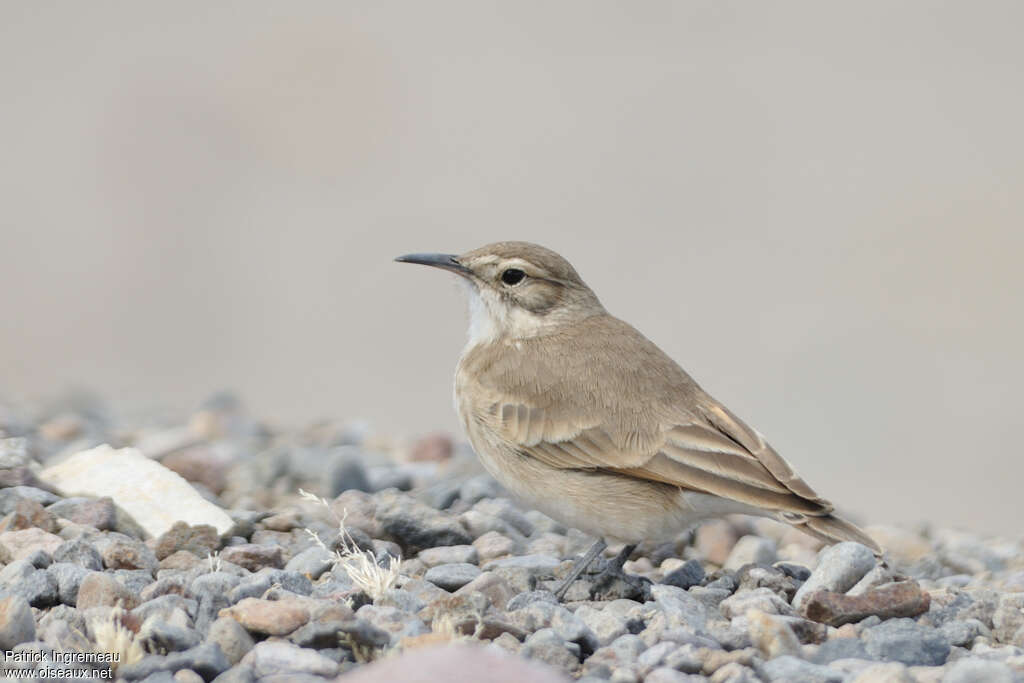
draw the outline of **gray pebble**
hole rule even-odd
[[[148,652],[165,654],[171,652],[179,652],[198,646],[202,639],[196,631],[190,628],[168,622],[157,618],[147,620],[136,637],[143,645]]]
[[[719,608],[723,616],[730,619],[737,616],[744,616],[749,609],[756,609],[767,614],[782,615],[792,615],[793,611],[788,603],[769,588],[761,588],[738,592],[721,602]]]
[[[859,659],[866,660],[875,659],[868,652],[863,642],[856,638],[835,638],[826,641],[819,646],[817,650],[809,659],[814,663],[823,665],[839,659]]]
[[[469,544],[472,540],[465,530],[456,519],[429,506],[408,495],[392,490],[376,493],[376,518],[384,532],[396,540],[411,552],[418,552],[423,549],[440,546]]]
[[[506,607],[506,611],[514,611],[522,608],[535,602],[545,602],[553,604],[558,604],[558,599],[549,591],[531,591],[519,593],[510,599]]]
[[[51,555],[41,548],[32,551],[32,552],[22,558],[38,569],[44,569],[50,566],[53,560]]]
[[[776,545],[773,540],[759,536],[747,535],[739,539],[732,549],[723,566],[725,571],[735,571],[748,564],[770,564],[776,560]]]
[[[520,655],[539,661],[569,673],[574,672],[579,666],[578,656],[571,650],[568,643],[551,628],[543,628],[528,636],[519,652]]]
[[[467,563],[472,564],[477,564],[478,558],[478,550],[472,545],[457,545],[425,549],[419,553],[418,558],[429,568],[445,564]]]
[[[0,596],[0,650],[9,651],[19,644],[35,640],[36,635],[36,625],[30,605],[25,597],[15,594]]]
[[[390,588],[374,603],[379,606],[389,606],[397,608],[405,612],[412,613],[417,613],[426,606],[426,603],[415,594],[407,590],[394,588]]]
[[[14,487],[0,488],[0,516],[9,514],[16,506],[18,501],[22,499],[27,499],[36,502],[45,507],[61,500],[60,496],[45,490],[30,486],[12,486]]]
[[[575,614],[594,634],[600,646],[606,646],[619,637],[627,633],[627,619],[606,609],[596,609],[590,606],[582,605],[577,609]]]
[[[338,663],[312,650],[299,647],[291,643],[280,641],[266,641],[257,644],[241,661],[242,666],[251,668],[257,678],[290,674],[307,674],[316,676],[333,677],[338,673]]]
[[[350,447],[342,447],[337,449],[329,461],[324,471],[320,474],[327,483],[328,497],[333,498],[347,490],[356,490],[369,492],[373,490],[372,486],[367,476],[366,470],[359,456],[358,448]]]
[[[970,648],[975,638],[982,635],[991,635],[991,631],[986,627],[978,619],[967,619],[965,620],[952,620],[943,624],[939,628],[939,632],[954,646]]]
[[[404,637],[420,635],[430,631],[419,617],[405,613],[393,607],[379,607],[372,605],[365,605],[356,612],[357,617],[386,632],[390,635],[391,646],[397,645]]]
[[[232,667],[223,673],[219,675],[214,679],[214,683],[255,683],[256,677],[253,668],[249,666],[244,666],[238,665]]]
[[[601,643],[591,627],[578,615],[561,606],[553,612],[550,624],[551,628],[566,642],[579,644],[583,650],[591,652],[601,645],[607,643]]]
[[[456,590],[469,583],[483,572],[475,565],[467,563],[453,563],[440,565],[430,568],[424,576],[425,580],[451,592]]]
[[[1013,683],[1016,679],[1013,670],[1003,662],[989,661],[973,657],[967,657],[959,660],[950,666],[942,680],[942,683],[975,683],[983,681],[987,683]]]
[[[217,619],[219,610],[230,606],[229,594],[241,581],[240,577],[220,571],[198,576],[191,584],[190,591],[198,603],[195,626],[201,633],[205,633],[211,623]]]
[[[188,650],[167,655],[149,655],[136,663],[118,667],[118,677],[130,680],[139,680],[155,673],[166,671],[171,672],[187,669],[197,672],[206,680],[211,680],[231,667],[230,663],[217,644],[205,643]]]
[[[684,626],[694,631],[704,630],[707,620],[707,607],[685,590],[672,586],[656,585],[651,588],[652,599],[664,613],[670,628]]]
[[[207,635],[207,642],[216,644],[225,655],[232,666],[238,663],[254,646],[255,642],[247,630],[232,618],[217,618],[209,627]]]
[[[644,678],[644,683],[699,683],[709,680],[705,677],[700,675],[688,674],[666,667],[659,667],[649,672]]]
[[[584,661],[583,670],[584,675],[594,675],[604,678],[610,678],[616,670],[632,668],[642,652],[646,649],[646,645],[638,635],[624,634],[608,645],[600,648]]]
[[[691,559],[665,576],[662,581],[665,585],[675,586],[685,590],[701,583],[705,578],[705,572],[699,560]]]
[[[119,569],[109,573],[132,593],[139,594],[148,586],[155,581],[152,575],[147,570],[137,570]]]
[[[67,562],[57,562],[48,566],[47,571],[57,583],[60,602],[71,607],[76,605],[79,588],[82,581],[90,570],[80,565]]]
[[[56,580],[47,570],[35,568],[28,560],[20,559],[12,562],[0,571],[0,584],[5,592],[23,597],[32,607],[46,607],[59,603],[59,588]]]
[[[489,561],[484,567],[485,570],[489,570],[515,568],[527,569],[532,573],[550,572],[561,564],[561,560],[554,556],[543,554],[530,554],[526,555],[512,556]]]
[[[285,570],[302,574],[314,582],[334,565],[335,559],[333,554],[318,545],[314,545],[299,553],[286,563]]]
[[[53,561],[57,563],[71,563],[89,570],[99,571],[103,569],[102,559],[97,549],[85,539],[79,538],[64,542],[53,551]]]
[[[458,494],[460,499],[470,506],[483,499],[494,498],[500,496],[502,492],[501,486],[489,475],[478,475],[467,480],[460,486]]]
[[[890,619],[863,632],[863,637],[867,651],[872,657],[886,661],[897,661],[907,665],[939,666],[944,664],[950,652],[950,644],[946,637],[936,629],[921,625],[909,618]]]
[[[820,552],[818,564],[810,576],[797,592],[793,601],[793,606],[799,609],[810,594],[821,589],[837,592],[845,592],[851,588],[875,566],[875,557],[871,550],[861,544],[853,542],[843,542],[827,547]]]
[[[814,664],[790,655],[786,655],[767,661],[763,666],[763,670],[769,681],[780,681],[787,682],[800,681],[800,683],[841,683],[845,677],[842,673],[818,664]]]

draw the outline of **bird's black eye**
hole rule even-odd
[[[504,271],[501,275],[501,281],[507,285],[515,285],[521,282],[525,277],[525,272],[519,269],[509,268]]]

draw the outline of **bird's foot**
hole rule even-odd
[[[644,577],[627,574],[621,567],[610,561],[603,570],[592,579],[590,595],[592,600],[598,600],[629,599],[644,602],[651,600],[651,591],[652,581]]]

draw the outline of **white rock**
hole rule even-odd
[[[39,477],[66,495],[108,496],[125,511],[152,537],[158,537],[169,529],[176,521],[183,521],[191,525],[206,524],[214,526],[220,534],[228,533],[234,522],[223,510],[206,500],[182,477],[157,462],[147,458],[134,448],[114,449],[107,444],[77,453],[63,461],[42,471]]]

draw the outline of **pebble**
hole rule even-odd
[[[478,592],[487,597],[491,604],[501,609],[505,609],[514,596],[512,590],[507,581],[496,574],[489,572],[484,572],[455,592],[456,595],[473,592]]]
[[[802,614],[811,620],[837,627],[849,623],[857,622],[873,615],[885,619],[897,617],[913,617],[927,612],[930,605],[930,596],[920,588],[915,580],[887,584],[858,595],[835,593],[830,591],[820,590],[811,593],[804,601],[800,610]]]
[[[241,660],[241,665],[252,669],[254,676],[260,678],[275,676],[303,674],[326,677],[335,676],[338,672],[338,663],[312,650],[302,648],[290,643],[278,641],[257,643]]]
[[[898,662],[871,664],[859,670],[853,678],[851,683],[916,683],[916,679],[911,675],[907,666]]]
[[[445,546],[425,549],[419,553],[418,558],[429,568],[445,564],[477,564],[479,556],[477,548],[473,545],[457,545],[455,546]]]
[[[519,651],[521,655],[559,669],[570,675],[579,668],[579,659],[575,650],[552,628],[543,628],[536,631],[527,637]]]
[[[478,551],[478,562],[486,563],[490,560],[507,556],[516,552],[518,544],[511,538],[495,531],[488,531],[474,540],[472,545]]]
[[[29,602],[22,596],[14,594],[0,596],[0,650],[9,651],[19,644],[35,640],[36,635],[36,625]]]
[[[669,573],[663,578],[662,583],[680,588],[686,590],[693,586],[701,584],[705,578],[705,572],[699,560],[691,559],[678,568]]]
[[[60,517],[82,525],[88,526],[101,531],[115,529],[117,525],[117,515],[115,505],[112,498],[104,496],[99,498],[73,497],[60,500],[48,506],[47,511],[56,517]]]
[[[284,570],[298,573],[313,581],[317,579],[333,567],[337,558],[325,548],[315,545],[297,554],[286,563]]]
[[[109,569],[141,569],[153,574],[159,565],[159,561],[152,550],[142,542],[121,534],[111,533],[98,540],[95,544],[101,556],[104,566]]]
[[[60,496],[42,489],[30,486],[13,486],[5,488],[0,488],[0,515],[5,515],[14,510],[19,500],[23,499],[27,499],[37,503],[45,507],[61,499]]]
[[[289,601],[277,601],[252,598],[246,598],[232,606],[218,611],[218,617],[234,619],[249,632],[264,635],[278,636],[287,635],[306,623],[311,618],[307,608]]]
[[[735,571],[748,564],[770,564],[776,560],[776,545],[774,540],[757,536],[748,535],[740,538],[732,548],[723,566],[724,570]]]
[[[480,568],[473,564],[465,563],[454,563],[437,565],[429,569],[424,576],[424,579],[448,591],[455,591],[469,583],[482,574]]]
[[[378,607],[371,605],[365,605],[356,611],[356,616],[380,630],[390,634],[390,644],[395,647],[403,638],[420,635],[430,631],[419,617],[405,613],[393,607]]]
[[[707,607],[700,601],[688,592],[674,586],[656,585],[651,588],[652,597],[657,606],[662,610],[666,617],[669,627],[686,627],[692,631],[701,631],[707,623]]]
[[[250,571],[255,572],[266,567],[277,568],[284,568],[284,552],[280,546],[268,546],[249,543],[224,548],[220,554],[220,559],[237,565]]]
[[[646,645],[638,635],[626,634],[617,638],[610,644],[595,650],[593,654],[584,661],[582,671],[584,675],[594,675],[604,678],[610,678],[616,670],[630,668],[635,664],[640,654],[646,649]]]
[[[176,521],[168,530],[157,539],[154,549],[155,554],[158,560],[162,560],[180,551],[187,551],[200,558],[204,558],[217,551],[220,546],[220,538],[216,529],[211,525],[206,524],[190,525],[183,521]]]
[[[944,664],[950,652],[951,647],[949,641],[937,630],[921,625],[908,618],[898,618],[889,620],[865,630],[863,637],[866,650],[872,657],[887,661],[896,661],[911,666],[917,665],[936,666]]]
[[[866,548],[846,543],[812,554],[817,542],[768,524],[737,517],[701,525],[692,546],[684,533],[664,544],[642,544],[624,568],[640,580],[595,586],[593,572],[576,581],[562,604],[550,593],[593,539],[515,503],[459,445],[449,456],[395,464],[387,442],[361,437],[354,442],[338,425],[291,432],[263,427],[234,402],[218,400],[206,406],[189,425],[126,429],[72,413],[88,442],[160,444],[156,455],[196,485],[232,526],[223,529],[212,521],[167,518],[163,532],[153,535],[131,522],[112,493],[68,491],[70,498],[26,485],[37,460],[46,472],[60,452],[26,421],[15,451],[22,470],[0,493],[0,643],[26,651],[88,650],[96,620],[109,620],[116,603],[132,608],[122,619],[148,651],[143,660],[120,667],[118,678],[159,683],[313,681],[344,675],[346,681],[409,680],[412,672],[436,680],[481,680],[549,682],[575,676],[585,683],[751,682],[771,680],[924,683],[1015,680],[1024,669],[1024,543],[938,529],[928,535],[890,528],[885,534],[910,544],[886,543],[892,563],[878,566]],[[345,524],[358,548],[403,560],[394,584],[377,590],[335,564],[336,556],[312,542],[308,528],[334,548],[342,509],[349,511]],[[329,497],[329,508],[298,497],[298,486]],[[388,482],[413,491],[371,490]],[[61,457],[81,448],[68,442]]]
[[[59,603],[59,587],[56,580],[47,570],[37,568],[28,559],[19,559],[12,562],[0,571],[0,590],[22,597],[33,607],[48,607]]]
[[[989,661],[978,658],[963,658],[953,664],[942,679],[942,683],[1012,683],[1019,678],[1019,668],[1017,676],[1012,669],[1004,663],[995,661]]]
[[[827,547],[820,552],[818,564],[807,580],[798,590],[793,601],[793,606],[800,609],[805,601],[817,590],[826,590],[839,593],[844,593],[851,588],[875,566],[875,558],[871,550],[861,544],[852,542],[844,542]]]
[[[391,536],[407,550],[416,553],[424,549],[445,546],[470,544],[472,540],[463,527],[453,518],[403,493],[385,490],[376,495],[376,519],[384,533]]]
[[[108,445],[104,445],[77,453],[57,464],[44,469],[39,475],[42,480],[59,490],[100,497],[109,497],[141,526],[150,537],[159,537],[177,521],[184,521],[190,524],[211,524],[221,534],[226,533],[233,525],[231,518],[215,505],[207,501],[184,479],[159,463],[148,458],[134,448],[114,449]]]
[[[724,617],[729,618],[746,615],[749,610],[756,610],[766,614],[781,615],[793,615],[793,610],[788,603],[769,588],[756,588],[756,589],[738,592],[723,600],[719,605],[719,609]]]
[[[616,639],[628,632],[626,619],[607,610],[596,609],[585,604],[576,609],[575,615],[591,630],[600,646],[607,646]]]
[[[800,656],[801,652],[800,642],[792,630],[784,621],[759,610],[751,609],[746,614],[746,618],[752,643],[769,659],[785,655]]]
[[[97,571],[89,573],[81,579],[77,595],[76,608],[84,610],[92,607],[105,606],[118,606],[128,610],[135,608],[139,603],[139,597],[114,578],[111,574]]]
[[[821,665],[814,664],[790,655],[784,655],[763,663],[763,669],[768,681],[812,683],[840,683],[844,678],[843,674]]]
[[[90,570],[78,565],[67,562],[55,562],[46,569],[56,582],[58,590],[58,596],[61,603],[71,606],[76,606],[81,583]]]
[[[38,550],[42,550],[51,555],[64,541],[61,537],[37,528],[31,528],[0,532],[0,546],[4,547],[12,559],[16,560],[28,557]]]
[[[101,555],[91,543],[79,538],[67,541],[54,549],[52,556],[55,563],[71,563],[88,570],[99,571],[103,569],[103,561]]]
[[[184,670],[191,670],[202,676],[204,680],[211,680],[232,666],[219,647],[211,643],[205,643],[190,649],[165,655],[150,655],[135,663],[121,666],[117,670],[118,677],[130,680],[139,680],[160,672],[174,672]]]

